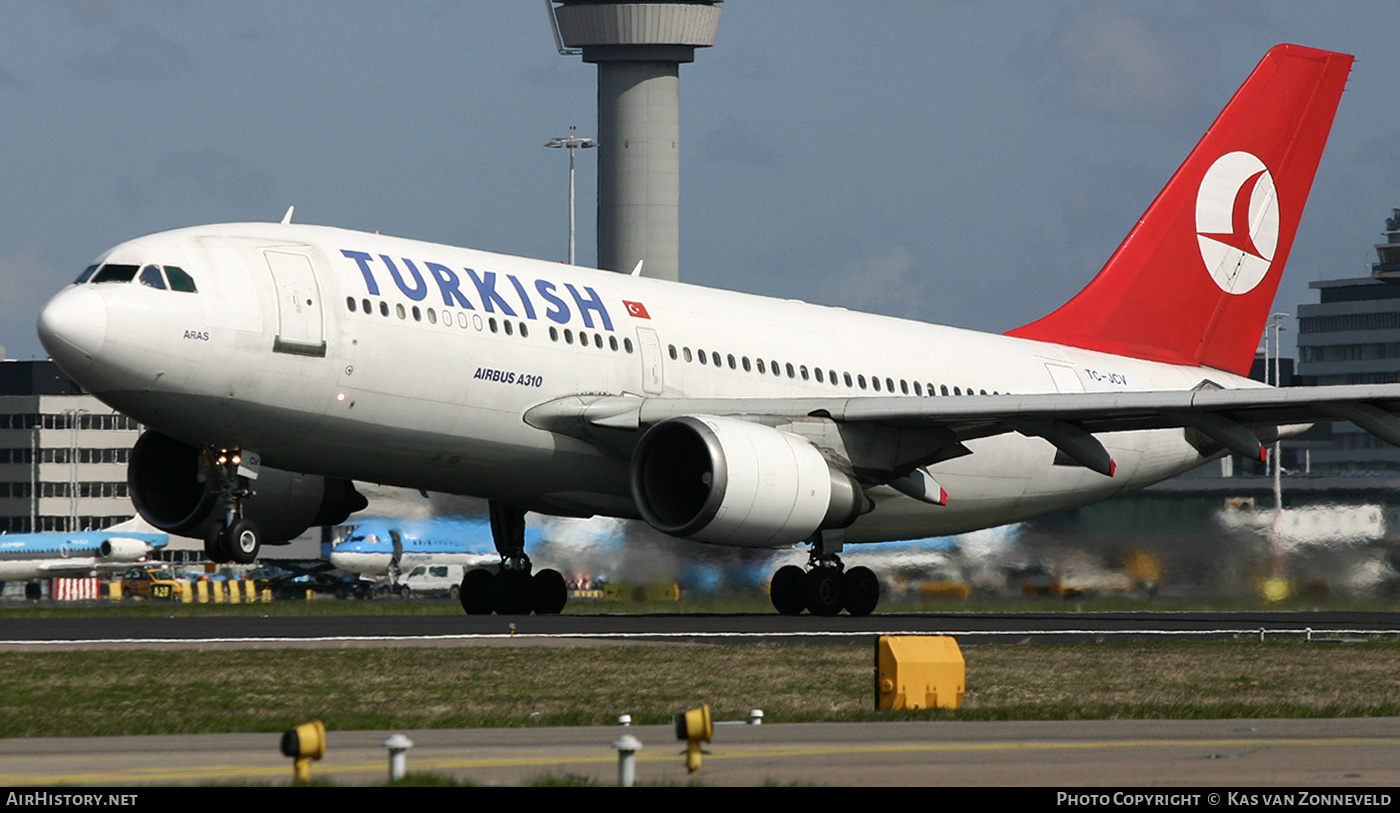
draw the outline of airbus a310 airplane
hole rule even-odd
[[[774,547],[811,543],[810,566],[779,569],[770,590],[782,613],[869,614],[879,602],[879,582],[866,567],[842,568],[842,545],[966,532],[1081,506],[1161,481],[1229,452],[1259,459],[1283,426],[1345,418],[1392,443],[1400,442],[1400,386],[1270,389],[1246,378],[1353,59],[1346,55],[1282,44],[1266,55],[1095,279],[1068,303],[1037,322],[996,335],[372,234],[284,222],[201,226],[151,235],[113,247],[42,309],[38,331],[52,358],[91,393],[150,427],[132,454],[128,480],[139,512],[170,533],[206,536],[211,557],[251,561],[262,541],[280,543],[312,524],[339,523],[364,504],[351,479],[488,498],[501,572],[471,571],[460,593],[467,612],[558,612],[567,598],[559,572],[531,573],[523,540],[524,512],[640,518],[666,534],[722,545]]]

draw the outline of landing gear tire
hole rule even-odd
[[[535,606],[535,584],[528,573],[517,570],[501,570],[493,579],[494,609],[498,615],[529,615]]]
[[[493,609],[493,588],[494,576],[490,571],[482,569],[475,569],[465,573],[459,594],[459,599],[464,611],[470,615],[490,615]]]
[[[218,564],[226,564],[232,562],[232,556],[225,544],[224,526],[222,522],[214,522],[210,526],[205,536],[204,543],[204,549],[206,557],[209,561]]]
[[[880,589],[878,578],[868,567],[858,566],[845,571],[841,582],[843,602],[848,613],[854,617],[861,617],[870,615],[879,603]]]
[[[818,567],[806,572],[801,585],[802,597],[808,610],[812,615],[830,617],[839,614],[842,608],[842,574],[836,567]]]
[[[774,575],[770,584],[770,596],[773,606],[780,614],[792,616],[800,615],[806,605],[802,595],[802,584],[805,574],[801,568],[790,565],[780,568]]]
[[[558,571],[551,569],[545,569],[535,574],[532,578],[535,596],[534,610],[537,615],[556,615],[562,612],[568,600],[568,590],[564,577]]]
[[[232,561],[239,564],[249,564],[254,562],[260,549],[260,533],[255,523],[249,519],[238,519],[229,530],[224,540],[224,545],[230,552]]]

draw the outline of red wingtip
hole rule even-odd
[[[1110,478],[1114,476],[1116,472],[1116,461],[1110,460],[1109,474]]]
[[[1261,444],[1260,448],[1259,457],[1259,462],[1267,462],[1268,455],[1267,448]]]
[[[938,503],[941,506],[946,506],[948,500],[948,496],[946,490],[940,487],[940,491]]]

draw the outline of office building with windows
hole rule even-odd
[[[1320,292],[1320,303],[1299,306],[1298,367],[1299,383],[1312,385],[1400,383],[1400,209],[1395,209],[1385,223],[1386,242],[1375,246],[1377,257],[1369,277],[1316,281],[1309,285]],[[1311,463],[1313,470],[1352,471],[1400,471],[1400,450],[1346,423],[1334,423],[1330,446],[1311,451]]]
[[[126,463],[141,427],[132,419],[117,413],[91,395],[86,394],[51,361],[0,361],[0,532],[99,530],[129,519],[136,514],[127,491]]]

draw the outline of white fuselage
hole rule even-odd
[[[1226,389],[1260,385],[1218,370],[1158,363],[996,335],[359,232],[292,224],[236,224],[169,231],[117,246],[99,262],[179,266],[196,281],[198,293],[154,289],[138,281],[85,283],[62,290],[41,318],[70,322],[62,365],[91,391],[141,422],[189,443],[240,445],[261,453],[264,464],[290,470],[492,498],[549,514],[636,516],[625,458],[579,439],[534,428],[521,419],[531,406],[573,394],[685,397],[900,396],[953,399],[963,394],[1187,390],[1207,379]],[[1206,460],[1175,429],[1101,434],[1118,468],[1112,478],[1073,465],[1055,465],[1056,449],[1043,439],[1007,434],[968,442],[973,453],[929,467],[948,494],[947,506],[926,505],[881,486],[869,492],[877,506],[847,530],[846,541],[879,541],[968,531],[1083,505],[1174,476]]]

